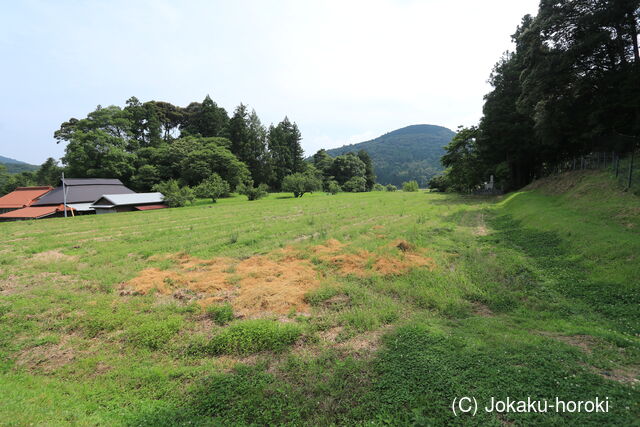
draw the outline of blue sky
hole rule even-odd
[[[0,54],[4,61],[0,69],[0,154],[39,165],[48,157],[60,158],[65,147],[56,144],[52,133],[69,117],[83,117],[98,105],[123,105],[131,95],[143,100],[160,100],[183,106],[208,94],[230,112],[241,102],[255,109],[265,124],[276,123],[286,115],[300,126],[306,153],[366,140],[409,124],[426,123],[452,127],[475,124],[481,115],[482,97],[490,89],[486,82],[494,63],[510,45],[510,37],[524,14],[536,12],[538,0],[483,0],[321,1],[62,1],[53,1],[3,1],[0,17]]]

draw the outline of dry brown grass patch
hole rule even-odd
[[[590,354],[592,350],[596,345],[596,339],[588,335],[570,335],[570,336],[546,332],[541,332],[542,335],[552,338],[567,344],[581,349],[584,353]]]
[[[225,257],[202,259],[182,254],[171,257],[176,263],[175,267],[167,270],[152,268],[144,270],[136,277],[121,285],[121,295],[143,295],[154,291],[161,295],[170,295],[185,302],[196,301],[203,307],[224,302],[230,302],[237,316],[253,318],[276,314],[285,315],[294,312],[308,315],[310,308],[304,298],[307,293],[320,285],[319,273],[311,262],[303,258],[306,253],[334,267],[338,274],[367,277],[373,274],[388,275],[402,274],[415,267],[428,267],[431,271],[436,266],[431,258],[425,256],[411,244],[405,241],[395,243],[397,253],[383,256],[364,250],[353,253],[343,253],[347,245],[335,239],[329,239],[323,244],[304,249],[288,246],[265,255],[255,255],[242,260]]]
[[[487,306],[486,305],[479,302],[473,302],[472,305],[472,311],[475,315],[483,317],[493,317],[494,315],[493,311]]]
[[[39,371],[45,373],[51,373],[64,366],[73,362],[76,358],[76,352],[68,345],[69,337],[64,336],[59,343],[53,344],[47,344],[22,350],[16,355],[16,366],[30,370]]]
[[[47,263],[65,261],[76,261],[78,257],[64,254],[58,249],[34,254],[31,258],[31,260],[34,261]]]
[[[272,314],[287,314],[293,310],[302,313],[310,310],[303,297],[306,293],[319,285],[318,274],[308,261],[294,257],[286,251],[278,251],[277,257],[266,255],[256,255],[243,260],[221,257],[205,260],[182,255],[177,258],[178,264],[171,270],[161,270],[154,268],[144,270],[136,277],[123,285],[123,293],[144,294],[154,291],[164,295],[171,295],[175,298],[188,301],[197,300],[202,307],[223,302],[229,302],[239,317],[259,317]]]

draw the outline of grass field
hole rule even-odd
[[[619,191],[602,175],[588,171],[564,176],[503,197],[486,199],[429,193],[310,194],[298,200],[281,193],[253,203],[240,196],[178,209],[0,224],[0,425],[241,425],[245,424],[340,425],[366,424],[419,425],[639,425],[640,413],[640,198]],[[450,409],[454,397],[474,396],[483,407],[491,398],[585,400],[609,398],[609,413],[479,413],[455,417]]]

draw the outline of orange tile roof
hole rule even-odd
[[[64,212],[64,206],[63,204],[55,206],[49,206],[27,207],[20,209],[14,210],[0,215],[0,219],[7,218],[28,218],[35,219],[44,217],[60,212]],[[68,212],[74,209],[67,207]]]
[[[18,187],[12,192],[4,196],[0,197],[0,209],[7,209],[28,207],[36,200],[53,189],[53,187],[47,186],[43,186],[39,187]]]

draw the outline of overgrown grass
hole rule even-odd
[[[0,419],[2,424],[159,425],[357,425],[496,425],[514,423],[522,425],[634,425],[640,416],[638,382],[640,361],[640,282],[640,200],[619,190],[604,173],[576,173],[496,200],[429,193],[383,192],[335,195],[311,194],[299,199],[274,196],[249,204],[244,197],[221,199],[215,205],[202,201],[189,208],[0,224]],[[204,259],[221,256],[241,259],[294,244],[318,272],[322,284],[305,295],[309,313],[237,320],[230,305],[213,305],[203,312],[197,304],[162,295],[120,295],[120,285],[146,268],[171,269],[176,262],[166,256],[181,253]],[[402,275],[343,276],[328,266],[310,248],[331,238],[347,244],[346,253],[365,251],[389,256],[397,251],[392,243],[402,238],[434,260],[435,269],[415,268]],[[491,397],[581,400],[609,396],[612,410],[606,414],[479,414],[476,418],[452,416],[451,399],[471,394],[484,404]]]
[[[222,354],[249,354],[262,351],[282,351],[288,346],[294,343],[302,333],[301,327],[295,324],[282,324],[278,322],[267,319],[256,319],[235,322],[226,328],[220,333],[212,338],[206,347],[208,352],[215,355]]]

